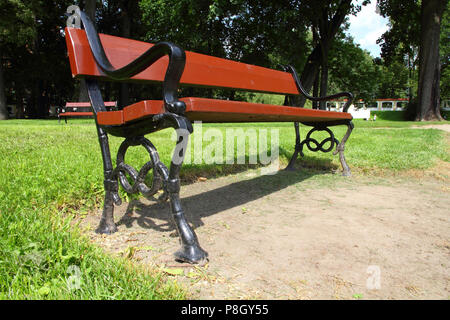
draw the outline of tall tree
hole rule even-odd
[[[305,1],[303,9],[311,25],[314,25],[318,27],[319,42],[309,55],[305,66],[301,75],[301,81],[305,89],[309,91],[313,85],[320,69],[322,69],[321,73],[320,88],[320,95],[323,96],[327,95],[328,79],[328,66],[329,52],[332,45],[333,41],[340,30],[346,18],[350,14],[354,14],[359,11],[362,5],[365,5],[371,1],[363,1],[361,5],[354,4],[351,0],[339,0],[329,1],[324,0],[320,1]],[[300,107],[304,105],[306,98],[301,97],[299,103]],[[319,108],[324,109],[326,104],[321,103]]]
[[[391,27],[379,40],[382,46],[382,55],[387,62],[398,56],[408,56],[408,60],[415,56],[418,47],[418,59],[417,63],[419,67],[418,88],[416,103],[413,111],[415,120],[442,120],[439,109],[440,101],[440,81],[441,73],[439,49],[441,22],[448,0],[378,0],[378,5],[383,16],[389,17]],[[404,12],[408,12],[407,16]]]
[[[419,72],[418,95],[418,104],[419,108],[416,120],[443,120],[440,111],[440,82],[441,70],[439,53],[440,31],[442,16],[448,0],[422,0],[421,9],[421,30],[419,56]]]
[[[450,100],[450,38],[450,1],[447,5],[447,8],[444,13],[441,25],[441,38],[440,42],[441,60],[441,83],[440,87],[441,95],[441,100]]]
[[[29,40],[33,38],[36,32],[34,22],[34,15],[31,9],[27,3],[21,0],[0,0],[0,10],[2,18],[0,20],[0,120],[8,119],[7,102],[5,92],[6,88],[4,72],[4,59],[10,48],[21,46],[25,45]]]

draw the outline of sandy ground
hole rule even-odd
[[[447,132],[450,132],[450,124],[434,124],[436,125],[432,125],[416,126],[415,126],[411,128],[426,129],[438,129],[443,130]]]
[[[209,252],[209,263],[199,267],[175,262],[172,255],[179,246],[174,226],[171,222],[169,205],[143,200],[126,203],[115,209],[119,232],[111,236],[100,236],[93,232],[99,221],[101,212],[95,212],[82,219],[81,225],[93,241],[112,253],[127,256],[135,261],[160,268],[188,289],[193,299],[450,299],[450,164],[442,163],[430,172],[412,172],[396,177],[368,177],[355,174],[349,179],[336,174],[305,174],[300,172],[281,172],[273,176],[260,176],[256,170],[183,186],[181,192],[183,206],[203,248]]]
[[[199,181],[181,188],[182,202],[189,221],[197,234],[203,248],[209,252],[209,262],[202,266],[176,263],[172,255],[179,247],[175,228],[171,221],[169,205],[143,199],[116,207],[116,220],[120,231],[110,236],[99,235],[93,232],[100,219],[101,211],[93,212],[80,221],[80,225],[92,241],[112,254],[124,256],[136,262],[159,268],[170,278],[187,288],[192,299],[450,299],[450,163],[440,162],[435,168],[425,171],[412,170],[396,176],[379,175],[367,176],[356,173],[348,179],[332,173],[281,172],[273,176],[261,175],[255,170],[216,179]],[[428,126],[450,132],[450,125]]]

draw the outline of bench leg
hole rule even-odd
[[[164,182],[164,193],[160,199],[165,200],[170,199],[173,223],[175,223],[180,240],[181,248],[174,253],[176,261],[192,263],[201,263],[207,261],[208,253],[200,247],[197,237],[195,233],[186,220],[184,212],[182,208],[179,194],[180,190],[180,184],[179,173],[183,163],[187,147],[189,135],[192,131],[192,125],[186,118],[173,115],[174,125],[177,132],[177,144],[174,152],[169,170],[160,162],[158,166],[158,170]]]
[[[118,195],[118,183],[116,179],[113,179],[113,170],[109,146],[108,138],[106,132],[101,128],[97,126],[98,136],[102,154],[104,173],[104,183],[105,193],[104,206],[101,220],[96,232],[103,234],[111,234],[117,231],[117,227],[114,221],[114,203],[119,205],[121,201]]]
[[[351,171],[346,161],[344,154],[345,148],[345,144],[349,137],[352,132],[354,125],[352,121],[350,121],[347,125],[347,131],[345,135],[341,141],[336,148],[336,149],[333,153],[335,156],[338,152],[343,171],[342,175],[345,176],[351,176]]]
[[[293,171],[295,170],[294,165],[296,160],[297,160],[299,152],[300,152],[300,147],[301,141],[300,137],[299,124],[298,122],[294,122],[295,131],[296,135],[295,145],[295,149],[294,153],[285,170],[289,171]]]
[[[150,199],[160,188],[162,183],[164,192],[159,198],[160,202],[170,200],[172,219],[175,225],[180,239],[181,247],[174,255],[177,261],[192,263],[200,263],[207,261],[208,253],[201,248],[195,233],[188,223],[181,205],[180,196],[180,182],[179,175],[185,155],[189,136],[192,131],[192,126],[188,119],[174,114],[167,114],[164,121],[169,122],[166,127],[174,127],[177,131],[177,143],[169,170],[160,160],[157,150],[149,140],[142,136],[131,136],[123,141],[119,149],[117,157],[116,167],[113,171],[110,157],[107,136],[100,127],[98,130],[105,170],[105,203],[103,213],[98,232],[103,233],[114,233],[117,229],[113,221],[114,205],[121,202],[117,192],[118,181],[128,194],[140,193]],[[150,155],[150,160],[138,171],[124,162],[127,149],[131,146],[138,146],[143,145]],[[152,186],[148,186],[144,180],[149,170],[153,170],[153,181]],[[134,184],[130,184],[125,174],[132,180]]]

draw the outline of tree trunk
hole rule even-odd
[[[16,113],[15,115],[16,119],[23,119],[24,117],[24,105],[23,101],[24,97],[24,89],[21,87],[17,87],[16,106]]]
[[[332,41],[350,10],[352,1],[350,0],[341,0],[335,14],[329,21],[328,18],[328,14],[323,14],[319,16],[319,21],[318,25],[320,31],[321,43],[315,45],[314,49],[308,57],[306,64],[301,75],[300,80],[306,91],[310,91],[315,79],[317,73],[322,63],[323,56],[328,56],[328,52]],[[299,100],[299,107],[303,107],[306,100],[302,95]],[[322,13],[326,13],[328,8],[324,8]]]
[[[6,120],[9,118],[8,114],[6,97],[5,92],[6,88],[5,87],[3,72],[3,67],[1,51],[0,52],[0,120]]]
[[[311,94],[315,97],[318,97],[320,93],[320,69],[318,69],[316,73],[315,79],[313,85],[313,94]],[[320,43],[320,38],[318,33],[317,26],[316,27],[313,23],[312,31],[313,29],[313,44],[316,45]],[[315,109],[319,109],[319,102],[313,100],[312,104],[312,108]]]
[[[440,89],[439,85],[440,79],[440,65],[439,52],[440,30],[441,21],[447,0],[423,0],[421,7],[421,35],[419,53],[419,71],[418,94],[418,112],[416,118],[417,121],[442,120],[439,108],[440,106]]]
[[[322,50],[323,57],[322,60],[321,68],[320,89],[320,96],[322,97],[327,95],[328,81],[328,50]],[[322,110],[326,110],[326,101],[320,101],[319,104],[319,109]]]
[[[319,88],[320,90],[320,72],[318,71],[315,78],[313,86],[313,95],[314,97],[318,97],[320,93]],[[319,102],[315,101],[313,101],[312,104],[312,108],[315,109],[319,109]]]
[[[85,6],[84,11],[89,18],[91,19],[95,26],[95,20],[96,4],[96,0],[86,0],[85,2]],[[79,96],[78,101],[81,102],[89,102],[89,98],[88,96],[86,84],[84,79],[81,79],[80,82],[79,92]]]
[[[314,83],[316,76],[318,77],[321,60],[321,55],[322,57],[320,45],[316,45],[315,47],[309,56],[306,64],[300,77],[301,82],[306,91],[310,91],[310,90]],[[306,99],[302,94],[299,99],[298,106],[303,107],[306,101]]]
[[[322,97],[327,95],[328,81],[328,70],[329,70],[328,66],[328,62],[324,62],[321,69],[321,73],[320,90],[320,96]],[[322,110],[326,110],[326,101],[320,101],[319,104],[319,109]]]
[[[412,87],[413,71],[414,66],[413,63],[413,59],[408,53],[408,68],[409,72],[408,81],[408,97],[409,101],[412,101],[413,99],[413,87]]]

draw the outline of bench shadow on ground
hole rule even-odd
[[[180,194],[182,205],[188,221],[194,229],[198,228],[204,224],[202,220],[204,218],[235,207],[243,206],[247,203],[306,180],[314,176],[331,173],[329,168],[333,167],[331,160],[325,161],[321,160],[322,165],[327,163],[328,170],[310,170],[299,167],[300,160],[296,164],[296,170],[292,171],[281,170],[273,175],[256,175],[249,178],[245,177],[239,178],[238,181],[217,187],[212,184],[202,182],[198,182],[200,191],[198,194],[187,196],[182,195],[190,185],[183,187]],[[117,224],[131,228],[136,224],[145,229],[151,229],[162,232],[171,232],[175,230],[175,226],[172,222],[169,202],[162,203],[150,200],[150,204],[147,200],[141,200],[140,199],[129,202],[127,207]]]

